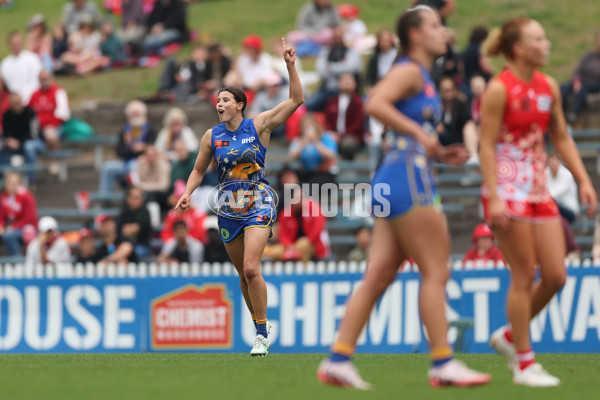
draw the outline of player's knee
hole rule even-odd
[[[440,285],[444,285],[445,286],[450,277],[450,272],[448,268],[444,265],[440,265],[439,267],[435,268],[427,268],[426,272],[422,272],[422,279],[424,282],[433,283]]]
[[[243,269],[245,280],[248,282],[252,281],[260,275],[259,266],[257,263],[245,263]]]
[[[560,290],[564,285],[566,282],[566,273],[564,269],[563,270],[557,271],[551,274],[550,276],[542,277],[542,280],[551,288],[556,291]]]
[[[512,287],[518,290],[530,290],[533,286],[535,279],[535,269],[533,267],[525,269],[516,271],[513,267],[512,274],[512,284],[511,282]]]

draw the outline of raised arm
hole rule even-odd
[[[560,89],[558,83],[552,78],[548,76],[546,78],[552,90],[554,99],[552,110],[552,115],[549,127],[550,139],[555,148],[579,185],[579,189],[581,202],[584,206],[588,206],[587,214],[590,218],[595,215],[597,204],[597,196],[592,184],[589,176],[584,166],[575,144],[572,138],[568,132],[562,108],[562,102]]]
[[[211,144],[212,134],[212,129],[208,129],[202,138],[194,167],[189,176],[186,186],[185,192],[178,201],[175,209],[181,208],[186,210],[190,205],[190,197],[192,193],[200,184],[213,157],[213,153]]]
[[[504,206],[497,193],[496,166],[496,144],[500,136],[502,122],[506,101],[506,91],[504,86],[500,81],[492,80],[489,85],[482,99],[481,110],[481,129],[480,150],[479,154],[481,170],[483,177],[484,184],[488,192],[490,204],[490,216],[492,220],[492,224],[503,227],[507,225],[509,221]]]
[[[289,76],[289,86],[290,90],[288,99],[281,103],[271,110],[259,114],[254,120],[254,124],[262,143],[266,146],[268,143],[271,131],[286,122],[289,117],[293,114],[304,101],[304,96],[301,83],[295,65],[296,54],[294,49],[287,46],[284,38],[282,38],[284,60],[285,60]]]

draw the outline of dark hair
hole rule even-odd
[[[399,38],[401,50],[405,54],[409,51],[411,46],[409,34],[411,29],[420,27],[422,20],[422,11],[429,11],[433,12],[433,9],[427,6],[419,5],[403,12],[398,19],[397,24],[397,35]]]
[[[479,44],[484,42],[488,35],[488,30],[486,27],[482,26],[477,26],[472,29],[469,39],[469,43],[472,44]]]
[[[242,109],[242,115],[247,105],[247,99],[246,95],[243,90],[236,87],[233,87],[229,86],[219,90],[218,95],[220,95],[220,93],[225,91],[230,92],[233,96],[236,102],[240,103],[240,102],[244,104],[243,108]]]
[[[277,185],[283,189],[283,186],[281,186],[281,182],[284,175],[290,173],[292,173],[299,177],[297,170],[293,169],[289,164],[285,164],[278,172],[277,177]]]
[[[180,227],[184,227],[187,231],[187,226],[185,222],[183,220],[179,220],[174,222],[172,227],[173,231]]]
[[[491,56],[495,56],[502,55],[511,61],[515,56],[513,47],[521,38],[521,31],[524,26],[534,20],[527,17],[518,17],[506,21],[501,28],[495,28],[490,34],[490,38],[484,45],[486,53]]]
[[[358,227],[354,230],[354,236],[358,235],[361,231],[367,229],[370,233],[372,229],[370,226],[366,225],[362,225]]]
[[[451,82],[454,89],[457,90],[458,90],[458,87],[456,83],[453,78],[447,75],[441,78],[439,83],[438,86],[439,87],[441,87],[442,82],[447,80],[447,81]]]

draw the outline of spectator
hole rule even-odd
[[[173,224],[174,237],[165,243],[157,260],[158,262],[181,263],[198,263],[203,261],[203,257],[204,247],[202,243],[189,235],[186,223],[182,221],[178,221]]]
[[[464,71],[464,67],[461,55],[456,45],[457,39],[455,31],[449,28],[447,30],[448,34],[447,49],[446,53],[438,57],[433,64],[431,72],[432,77],[437,87],[442,77],[449,77],[453,79],[457,86],[461,86],[462,82],[462,76]]]
[[[102,54],[110,59],[110,65],[114,66],[115,64],[122,63],[127,59],[127,50],[125,42],[114,33],[114,23],[110,20],[105,20],[101,26],[101,41],[99,47]]]
[[[144,195],[141,189],[132,186],[127,192],[125,203],[117,220],[117,230],[119,235],[128,240],[133,244],[135,253],[138,259],[143,259],[151,255],[150,243],[152,232],[152,228],[150,220],[150,215],[145,205]]]
[[[51,71],[47,70],[43,70],[39,75],[40,89],[33,93],[29,105],[36,113],[42,137],[48,149],[55,150],[60,147],[60,135],[62,131],[61,127],[63,123],[70,119],[70,113],[69,102],[66,91],[55,83]],[[49,165],[49,172],[53,174],[58,174],[60,169],[58,162],[54,161]]]
[[[3,130],[2,125],[2,121],[4,113],[10,108],[10,93],[7,88],[2,78],[0,76],[0,138]],[[1,150],[1,145],[0,148]]]
[[[579,213],[579,205],[578,200],[577,185],[573,176],[569,170],[562,164],[557,154],[548,154],[546,171],[547,181],[547,187],[550,194],[557,204],[561,215],[569,224],[573,224]]]
[[[443,107],[442,123],[438,128],[439,138],[441,145],[448,145],[458,143],[464,143],[472,156],[477,154],[478,138],[478,134],[475,124],[471,121],[469,107],[466,102],[458,97],[459,93],[455,83],[451,78],[446,77],[441,80],[439,89]]]
[[[207,242],[205,247],[204,262],[212,263],[217,262],[221,263],[230,262],[230,259],[223,242],[220,237],[217,216],[210,216],[205,219],[204,227],[205,227],[207,234]]]
[[[348,261],[353,261],[360,262],[368,260],[369,249],[371,241],[371,228],[364,226],[357,229],[354,234],[356,242],[356,247],[353,248],[348,255]]]
[[[428,6],[438,12],[441,18],[443,26],[447,24],[447,17],[453,13],[456,7],[456,0],[411,0],[411,5],[414,6],[421,5]]]
[[[24,155],[26,163],[32,166],[36,164],[37,154],[45,148],[44,142],[39,138],[38,131],[38,123],[35,112],[32,108],[23,106],[21,96],[17,93],[12,93],[9,98],[10,103],[9,108],[3,115],[2,151],[0,153],[0,164],[6,165],[11,162],[11,158],[15,155]],[[31,171],[29,174],[30,185],[35,180],[35,174]]]
[[[123,41],[131,46],[133,54],[138,54],[143,40],[146,33],[145,22],[146,24],[146,15],[144,11],[144,7],[143,0],[122,0],[122,23],[121,27],[117,32],[117,36]]]
[[[375,39],[372,35],[368,35],[368,31],[364,22],[359,18],[360,12],[358,6],[351,4],[340,4],[338,7],[338,12],[343,21],[342,28],[344,32],[343,39],[346,45],[351,48],[360,53],[366,53],[371,51],[375,45]]]
[[[275,260],[300,260],[307,262],[313,259],[320,260],[330,255],[329,238],[326,228],[326,218],[322,215],[321,207],[317,201],[303,194],[299,184],[300,180],[296,174],[295,183],[290,183],[295,189],[290,190],[290,204],[284,204],[284,208],[278,216],[277,225],[277,231],[279,243],[274,245],[268,245],[265,250],[264,255]]]
[[[170,182],[170,190],[173,190],[174,183],[179,180],[186,181],[186,180],[194,166],[197,155],[195,151],[190,151],[181,139],[176,139],[173,144],[174,152],[176,156],[172,163]]]
[[[143,42],[143,49],[147,52],[156,52],[162,47],[172,43],[180,43],[189,41],[189,35],[186,23],[186,7],[182,0],[156,0],[152,11],[148,16],[146,22],[146,27],[148,33]]]
[[[223,80],[231,68],[231,58],[224,53],[221,44],[215,41],[208,45],[208,58],[206,66],[205,76],[206,80],[203,84],[198,94],[200,99],[209,99],[211,94],[218,88],[224,87]]]
[[[264,89],[257,94],[252,103],[250,110],[249,117],[252,118],[261,113],[266,111],[271,110],[288,98],[289,87],[286,85],[282,85],[283,81],[282,77],[276,72],[272,71],[264,80]],[[283,139],[285,135],[286,124],[284,123],[271,132],[271,137]]]
[[[186,224],[189,233],[193,238],[198,240],[203,243],[207,243],[207,238],[206,231],[204,227],[204,223],[206,216],[205,212],[200,209],[194,207],[193,202],[190,207],[184,210],[180,209],[176,210],[172,209],[168,212],[164,222],[163,229],[160,234],[161,240],[165,243],[174,237],[174,226],[177,221],[182,221]],[[172,197],[176,202],[185,191],[185,182],[181,185],[176,184]]]
[[[187,124],[187,117],[184,111],[180,108],[175,107],[168,110],[165,115],[163,123],[164,125],[158,135],[155,144],[157,152],[165,152],[169,154],[169,159],[173,160],[177,158],[174,145],[176,140],[181,140],[190,152],[196,151],[199,147],[199,142],[195,134]]]
[[[337,153],[337,145],[335,139],[328,133],[323,131],[323,127],[313,114],[308,114],[303,117],[300,126],[300,136],[292,141],[289,149],[288,156],[290,160],[300,160],[302,166],[303,172],[302,182],[315,183],[326,183],[335,181],[335,164]]]
[[[481,47],[488,35],[488,29],[482,26],[477,26],[471,31],[468,44],[463,54],[463,58],[465,78],[465,84],[463,87],[464,91],[468,93],[468,84],[473,76],[481,76],[488,82],[494,72],[490,61],[486,56],[482,54]]]
[[[377,34],[377,42],[374,54],[370,57],[365,77],[365,82],[368,93],[373,86],[382,78],[386,75],[391,68],[398,54],[398,50],[395,44],[395,38],[392,32],[387,29],[382,29]]]
[[[269,54],[263,51],[263,43],[261,38],[257,35],[248,35],[242,42],[244,51],[237,59],[235,63],[235,71],[227,77],[225,84],[240,83],[232,86],[241,86],[253,92],[257,92],[262,89],[264,83],[264,79],[270,75],[273,70],[271,64],[271,58]]]
[[[100,215],[97,219],[99,227],[98,232],[101,243],[96,249],[95,254],[95,262],[102,263],[119,263],[138,262],[134,249],[134,244],[127,238],[123,237],[118,234],[116,222],[112,217],[104,215]]]
[[[463,257],[463,263],[470,261],[474,262],[481,261],[486,262],[492,260],[495,264],[499,261],[505,262],[503,256],[499,248],[494,243],[494,236],[489,227],[485,224],[479,224],[474,229],[472,240],[474,246],[465,253]]]
[[[80,29],[70,34],[68,38],[68,50],[62,55],[61,60],[64,65],[66,72],[73,72],[81,75],[85,75],[99,69],[110,65],[110,58],[102,55],[100,49],[101,35],[95,28],[94,22],[90,16],[84,16],[80,22]]]
[[[377,34],[377,42],[374,53],[369,59],[365,77],[366,91],[367,97],[374,85],[382,78],[386,75],[391,68],[398,55],[398,50],[396,46],[396,38],[390,30],[386,29],[382,29]],[[381,151],[378,144],[381,143],[384,130],[383,124],[374,118],[369,116],[368,124],[371,135],[371,144],[376,145],[371,149],[377,152]]]
[[[23,234],[24,230],[29,229],[35,230],[37,223],[37,208],[35,199],[32,193],[22,185],[21,178],[19,174],[12,172],[6,172],[4,178],[4,188],[0,196],[0,236],[9,256],[22,256],[21,246],[23,241]]]
[[[594,261],[595,264],[597,265],[600,260],[600,213],[596,215],[595,222],[594,234],[592,250],[592,257]]]
[[[94,24],[98,25],[101,21],[101,15],[94,1],[88,0],[72,0],[64,5],[62,13],[62,24],[65,28],[68,34],[76,32],[80,27],[81,21],[84,19],[91,19]]]
[[[138,156],[144,153],[146,146],[154,144],[156,137],[156,132],[149,124],[147,118],[147,108],[145,104],[137,100],[133,100],[126,105],[125,112],[127,122],[124,128],[119,134],[118,142],[116,146],[116,152],[119,159],[104,162],[100,177],[99,191],[103,194],[108,194],[112,192],[114,184],[118,182],[123,182],[127,174],[135,169]]]
[[[42,64],[38,56],[30,51],[22,49],[22,37],[20,33],[16,32],[11,32],[8,36],[8,43],[12,54],[5,57],[0,65],[0,74],[10,92],[15,92],[19,94],[24,105],[28,104],[31,94],[38,89],[39,85],[38,77],[42,68]]]
[[[27,247],[25,265],[33,267],[39,264],[46,264],[69,263],[71,260],[71,252],[69,244],[65,238],[60,235],[57,222],[53,217],[45,216],[38,221],[38,234],[36,238],[31,241]]]
[[[197,45],[193,47],[191,54],[191,59],[178,66],[174,58],[170,58],[166,64],[159,83],[159,93],[164,97],[178,102],[187,101],[196,102],[197,94],[202,88],[205,81],[208,80],[207,73],[207,61],[208,55],[206,50],[202,45]],[[203,93],[203,99],[207,99],[208,93]]]
[[[288,40],[296,46],[303,41],[310,41],[321,46],[330,44],[332,34],[332,29],[341,25],[341,20],[339,15],[335,6],[331,4],[331,0],[314,0],[306,3],[300,10],[296,20],[296,26],[299,31],[291,32],[288,36]]]
[[[64,73],[67,72],[63,70],[62,56],[68,49],[68,43],[67,34],[63,25],[60,23],[54,26],[52,34],[52,46],[53,68],[54,73]]]
[[[481,111],[480,107],[482,98],[486,88],[487,84],[484,78],[478,75],[471,78],[470,87],[472,95],[471,106],[471,119],[479,128]]]
[[[167,197],[170,184],[170,180],[171,166],[169,162],[163,154],[159,154],[154,146],[147,146],[144,155],[140,156],[138,161],[136,171],[132,174],[136,177],[133,180],[134,186],[140,189],[145,193],[147,202],[157,202],[163,210],[167,208]]]
[[[571,81],[561,85],[563,107],[569,123],[574,123],[579,115],[585,104],[586,96],[590,93],[600,92],[600,28],[596,34],[596,40],[594,48],[583,56],[580,60],[573,74]],[[574,95],[572,107],[569,113],[567,105],[568,97],[573,94]]]
[[[95,239],[93,231],[89,229],[84,228],[80,230],[80,237],[78,247],[75,253],[75,263],[94,263],[98,261],[96,257]]]
[[[343,42],[343,32],[341,28],[334,28],[331,46],[325,47],[321,50],[317,59],[316,69],[322,80],[322,84],[318,91],[306,102],[307,109],[311,111],[323,111],[328,98],[339,91],[338,82],[339,76],[344,73],[349,73],[357,76],[361,69],[362,61],[359,54],[355,51],[347,47]]]
[[[365,133],[364,124],[364,118],[362,97],[356,91],[356,81],[354,75],[348,73],[340,74],[339,83],[340,93],[329,98],[325,108],[325,129],[330,132],[336,132],[339,145],[339,153],[342,158],[348,160],[352,160],[360,148],[364,146],[364,137]]]
[[[576,260],[581,260],[581,250],[578,244],[576,243],[572,228],[566,218],[561,217],[561,221],[565,237],[566,251],[565,262],[567,265],[570,264]]]
[[[49,32],[44,17],[40,14],[36,14],[28,24],[27,28],[26,45],[26,49],[38,55],[45,70],[46,69],[52,71],[54,66],[52,56],[52,37]]]

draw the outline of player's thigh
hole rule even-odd
[[[494,233],[505,259],[510,267],[512,277],[525,278],[532,281],[535,275],[535,268],[536,258],[535,243],[532,223],[528,220],[519,220],[511,219],[506,228],[492,227]]]
[[[432,207],[417,209],[394,221],[394,228],[399,239],[408,255],[413,257],[419,266],[419,270],[424,278],[436,276],[442,280],[446,280],[449,275],[447,264],[449,259],[449,236],[447,230],[447,226],[444,214]]]
[[[244,234],[244,253],[243,251],[244,263],[246,266],[250,265],[254,266],[259,265],[263,255],[264,250],[271,232],[269,226],[253,226],[245,229]]]
[[[561,286],[566,276],[564,261],[566,254],[566,246],[563,226],[559,220],[549,222],[536,224],[532,226],[538,264],[539,264],[542,279],[549,281],[554,281],[556,285]]]
[[[224,243],[227,252],[238,273],[243,276],[244,246],[244,235],[242,234],[229,243]]]
[[[373,230],[372,240],[369,252],[369,257],[367,270],[363,279],[364,283],[374,287],[381,287],[385,288],[394,279],[400,266],[407,258],[397,239],[392,223],[386,219],[377,217]]]

